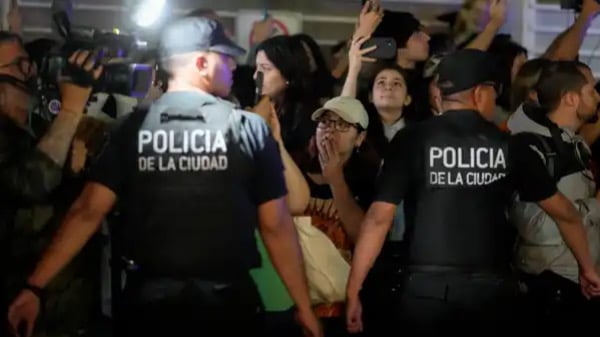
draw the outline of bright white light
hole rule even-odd
[[[154,24],[161,16],[163,12],[165,6],[166,0],[142,0],[134,14],[133,19],[136,24],[141,27],[147,28]]]

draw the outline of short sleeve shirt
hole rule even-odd
[[[139,110],[127,116],[115,126],[104,149],[91,171],[91,180],[107,187],[117,194],[120,198],[129,253],[144,267],[158,274],[181,274],[221,279],[235,278],[260,262],[254,239],[254,231],[258,223],[258,207],[264,203],[285,196],[286,192],[281,158],[276,143],[263,119],[257,115],[235,109],[232,104],[205,93],[195,92],[171,92],[165,94],[147,110]]]

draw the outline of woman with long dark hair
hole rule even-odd
[[[322,103],[334,96],[335,79],[332,75],[322,53],[321,49],[315,40],[307,34],[298,34],[293,36],[293,38],[298,39],[302,44],[306,51],[309,60],[311,80],[313,84],[314,95],[319,98]]]
[[[282,137],[286,148],[295,159],[298,154],[305,151],[310,139],[313,135],[316,125],[310,118],[310,114],[319,107],[319,99],[312,88],[313,84],[310,75],[310,63],[305,49],[300,40],[285,36],[278,36],[269,39],[260,44],[257,49],[255,80],[259,72],[263,74],[263,81],[261,91],[262,95],[266,96],[273,104],[280,120]]]

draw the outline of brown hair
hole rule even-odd
[[[538,59],[529,60],[521,67],[512,85],[510,103],[510,112],[514,112],[524,103],[530,100],[529,96],[536,86],[540,78],[543,69],[552,63],[551,60],[538,58]]]
[[[588,66],[576,61],[556,61],[543,68],[540,77],[536,86],[536,91],[538,99],[538,103],[548,112],[555,110],[559,105],[564,95],[569,92],[580,92],[581,88],[586,85],[587,81],[582,71],[582,67]]]

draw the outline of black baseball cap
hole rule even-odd
[[[478,85],[485,83],[493,84],[497,91],[498,96],[500,92],[498,77],[496,71],[496,59],[489,53],[473,49],[463,49],[449,54],[442,59],[437,70],[437,74],[439,75],[437,84],[440,90],[442,95],[446,96],[470,89]]]
[[[185,17],[177,19],[166,26],[161,35],[159,46],[160,55],[164,58],[175,55],[199,51],[211,51],[235,57],[243,55],[247,52],[235,43],[227,36],[223,27],[218,21],[204,17]]]

